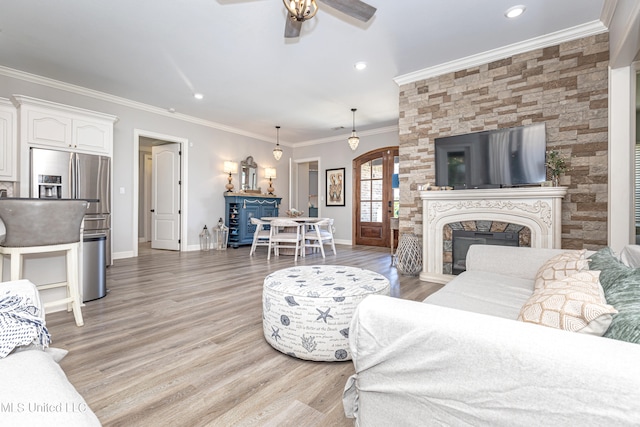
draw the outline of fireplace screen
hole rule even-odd
[[[496,245],[509,246],[519,246],[519,237],[517,232],[487,232],[458,230],[453,230],[452,239],[452,274],[456,275],[466,271],[466,257],[469,247],[474,244]]]

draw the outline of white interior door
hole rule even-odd
[[[289,209],[293,208],[298,209],[298,163],[294,162],[290,162],[290,166],[289,205]]]
[[[143,201],[144,211],[143,218],[143,228],[144,242],[150,242],[152,234],[152,215],[151,211],[152,207],[152,171],[153,165],[151,153],[145,153],[143,157],[144,161],[143,174],[143,186],[144,184]]]
[[[309,189],[309,163],[297,163],[297,194],[296,203],[294,207],[299,210],[304,212],[304,216],[310,216],[308,211]]]
[[[171,143],[152,147],[152,234],[151,247],[155,249],[180,250],[180,143]]]
[[[315,164],[318,176],[320,175],[321,165],[321,158],[307,158],[297,160],[290,160],[289,198],[290,208],[294,208],[304,211],[305,217],[309,212],[309,195],[315,193],[317,196],[314,200],[314,206],[320,209],[320,203],[323,199],[320,195],[320,179],[315,180],[316,189],[313,193],[309,187],[310,177],[309,172],[311,164]]]

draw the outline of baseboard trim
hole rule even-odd
[[[112,255],[112,259],[114,260],[119,259],[123,259],[135,257],[133,251],[126,251],[124,252],[114,252]]]

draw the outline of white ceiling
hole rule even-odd
[[[373,19],[365,24],[319,3],[320,10],[314,19],[304,23],[299,39],[283,39],[285,8],[279,0],[0,0],[0,65],[106,93],[202,119],[270,141],[275,140],[275,125],[281,125],[280,139],[283,144],[333,139],[350,133],[352,120],[350,108],[357,108],[356,128],[360,131],[398,125],[398,85],[393,81],[396,77],[599,20],[606,0],[365,0],[378,9]],[[506,20],[503,12],[516,4],[526,4],[526,13],[514,20]],[[370,67],[360,72],[353,68],[356,61],[366,61]],[[205,95],[203,100],[194,100],[196,91]]]

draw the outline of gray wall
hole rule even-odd
[[[188,139],[188,163],[182,175],[187,177],[188,191],[187,219],[186,242],[189,249],[198,248],[198,235],[204,225],[213,225],[220,217],[224,217],[224,187],[227,180],[223,170],[223,161],[228,160],[241,161],[251,154],[259,166],[259,183],[264,193],[269,183],[264,177],[264,167],[276,167],[278,179],[274,183],[277,195],[283,197],[283,211],[289,207],[288,194],[289,158],[318,157],[322,159],[318,175],[321,184],[319,202],[321,216],[332,217],[336,219],[336,240],[346,243],[351,242],[352,182],[351,165],[354,158],[372,149],[384,146],[398,145],[398,134],[396,129],[386,129],[379,132],[360,133],[361,141],[356,153],[350,150],[346,141],[347,135],[337,141],[311,144],[294,149],[282,145],[284,153],[280,161],[276,162],[272,155],[273,143],[217,129],[206,124],[194,123],[177,119],[162,111],[148,111],[123,104],[118,99],[114,102],[11,77],[0,75],[0,97],[10,98],[15,93],[114,115],[119,118],[114,128],[113,172],[113,245],[114,259],[133,255],[134,227],[133,208],[139,203],[134,198],[134,166],[138,161],[137,153],[133,151],[134,129]],[[325,169],[346,167],[346,207],[324,207],[325,186],[324,181]],[[232,179],[237,188],[239,179],[237,173]],[[125,194],[119,193],[122,187]]]
[[[360,139],[359,146],[355,152],[350,149],[347,143],[348,134],[336,141],[307,145],[293,149],[296,160],[317,157],[321,158],[318,171],[319,189],[320,193],[318,199],[319,216],[334,218],[334,225],[336,229],[335,239],[340,243],[352,244],[353,182],[353,159],[373,150],[384,147],[399,145],[399,135],[397,129],[384,129],[377,132],[358,132]],[[326,169],[345,168],[345,207],[326,206]]]
[[[115,115],[119,118],[114,128],[113,176],[113,250],[116,257],[130,256],[133,251],[133,208],[138,202],[133,200],[134,164],[139,161],[133,151],[134,129],[138,129],[188,139],[188,155],[189,163],[183,173],[188,183],[187,229],[185,233],[188,246],[198,246],[198,235],[204,224],[213,224],[224,215],[224,187],[227,181],[223,169],[223,161],[228,160],[240,161],[249,155],[253,155],[260,168],[260,184],[264,191],[268,180],[263,178],[263,168],[267,166],[276,167],[278,176],[288,177],[288,159],[291,155],[291,148],[283,146],[284,157],[277,163],[271,154],[274,144],[267,142],[150,112],[110,102],[0,75],[0,97],[10,98],[15,93]],[[239,182],[237,174],[234,178],[235,184]],[[124,194],[120,194],[120,188],[124,188]]]

